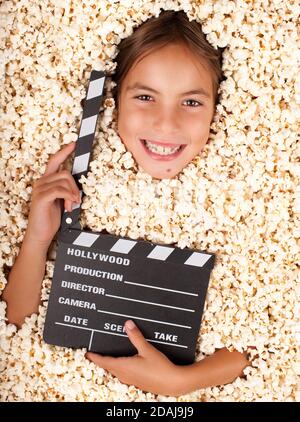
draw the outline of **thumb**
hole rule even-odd
[[[144,337],[142,333],[136,325],[132,320],[127,320],[125,324],[125,329],[129,339],[134,346],[137,350],[139,355],[144,356],[152,352],[153,349],[155,349]]]

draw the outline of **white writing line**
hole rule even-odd
[[[167,344],[165,345],[175,346],[183,348],[188,348],[187,346],[175,344],[170,343],[166,342],[158,341],[157,340],[153,340],[145,339],[148,341],[154,343]]]
[[[134,316],[130,315],[123,314],[111,312],[101,310],[97,310],[97,312],[98,312],[115,315],[127,317],[153,322],[158,322],[156,323],[170,325],[179,327],[191,329],[193,327],[178,324],[161,321],[139,317]]]
[[[181,310],[191,312],[195,312],[195,310],[184,308],[177,307],[168,305],[163,305],[165,304],[151,302],[145,301],[129,298],[113,295],[107,294],[105,296],[119,299],[131,301],[148,304],[156,306],[164,307],[169,308]]]
[[[127,281],[124,281],[124,283],[128,284],[132,284],[134,285],[146,287],[156,289],[162,290],[169,291],[182,294],[194,296],[198,296],[198,294],[194,293],[185,292],[177,290],[169,289],[155,286],[151,285],[147,285],[139,283],[131,282]]]
[[[94,330],[92,330],[90,339],[89,346],[88,350],[91,350],[91,347],[93,338]]]
[[[55,322],[55,324],[75,328],[86,330],[94,332],[98,332],[110,335],[122,336],[123,337],[128,337],[127,335],[123,334],[112,333],[107,331],[101,330],[92,329],[88,328],[81,327],[74,325],[57,322]],[[181,345],[169,343],[167,342],[158,341],[156,340],[146,339],[147,341],[156,343],[165,344],[171,346],[184,348],[188,348],[188,346]]]

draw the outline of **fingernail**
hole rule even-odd
[[[126,321],[126,327],[131,330],[135,328],[136,327],[135,323],[131,320],[127,320],[129,321]]]

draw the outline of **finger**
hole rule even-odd
[[[53,199],[64,198],[63,210],[64,209],[70,212],[72,211],[73,203],[80,204],[81,202],[81,197],[80,192],[73,178],[70,174],[64,174],[68,177],[59,177],[59,173],[55,173],[54,175],[48,176],[46,180],[36,188],[36,192],[40,195],[44,194],[44,197],[47,196],[47,200],[49,200],[49,191],[53,191],[50,200],[52,200],[54,196],[63,193],[61,192],[56,193],[58,187],[63,187],[68,194],[63,196],[57,196]]]
[[[53,182],[44,183],[43,185],[39,186],[39,194],[47,195],[47,199],[50,198],[50,200],[61,198],[63,198],[65,202],[63,208],[70,212],[72,211],[72,203],[80,204],[81,202],[80,194],[73,191],[73,187],[69,180],[63,178],[63,179],[53,181]],[[58,190],[62,188],[65,190]]]
[[[94,363],[98,366],[113,373],[117,370],[118,360],[119,359],[114,357],[108,356],[106,356],[95,353],[89,352],[88,351],[85,355],[86,358]]]
[[[71,171],[65,170],[63,170],[59,173],[57,173],[59,178],[56,180],[63,181],[67,181],[73,193],[78,199],[79,200],[81,199],[80,192],[80,191],[76,183],[74,178],[70,172]],[[52,179],[52,176],[51,177]]]
[[[43,192],[50,189],[54,188],[57,186],[62,186],[69,190],[73,195],[75,200],[80,198],[80,192],[72,176],[69,177],[67,174],[63,173],[60,176],[57,172],[55,177],[54,175],[53,175],[44,180],[45,181],[41,184],[40,184],[38,188],[39,192]]]
[[[57,199],[64,199],[65,203],[65,209],[67,209],[67,211],[72,211],[72,203],[77,201],[70,189],[63,187],[65,186],[58,185],[60,186],[55,185],[54,186],[38,193],[39,197],[42,198],[43,201],[48,202],[52,202]]]
[[[80,191],[79,189],[72,174],[67,170],[63,170],[56,173],[49,175],[48,174],[45,178],[45,174],[42,178],[41,177],[38,184],[39,186],[39,190],[44,190],[45,187],[49,188],[49,185],[54,183],[58,185],[58,184],[62,184],[67,187],[69,187],[72,192],[80,202],[81,198]],[[60,165],[61,169],[62,165]]]
[[[76,204],[80,204],[81,202],[81,196],[80,191],[73,177],[69,171],[67,170],[63,170],[63,171],[54,175],[50,176],[50,178],[55,177],[55,175],[58,175],[59,179],[56,179],[56,183],[62,184],[65,185],[66,183],[66,187],[68,187],[74,196],[74,200]],[[70,212],[72,211],[72,202],[66,199],[65,204],[65,209]]]
[[[52,174],[58,171],[61,165],[74,150],[76,143],[77,142],[72,142],[54,154],[50,159],[46,168],[44,175],[47,175]]]
[[[127,320],[125,324],[125,326],[126,332],[131,342],[137,350],[139,355],[144,356],[150,353],[155,349],[144,337],[142,333],[132,320]]]

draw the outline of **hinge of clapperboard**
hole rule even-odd
[[[84,103],[82,116],[78,138],[76,142],[75,152],[72,171],[71,173],[77,185],[80,192],[81,202],[80,204],[73,203],[73,207],[71,212],[65,210],[62,215],[60,229],[60,233],[64,232],[67,230],[82,230],[79,220],[83,195],[83,191],[82,186],[79,180],[82,175],[86,176],[88,171],[90,159],[95,132],[101,105],[102,103],[104,86],[106,77],[104,72],[92,70],[91,73],[86,96]]]

